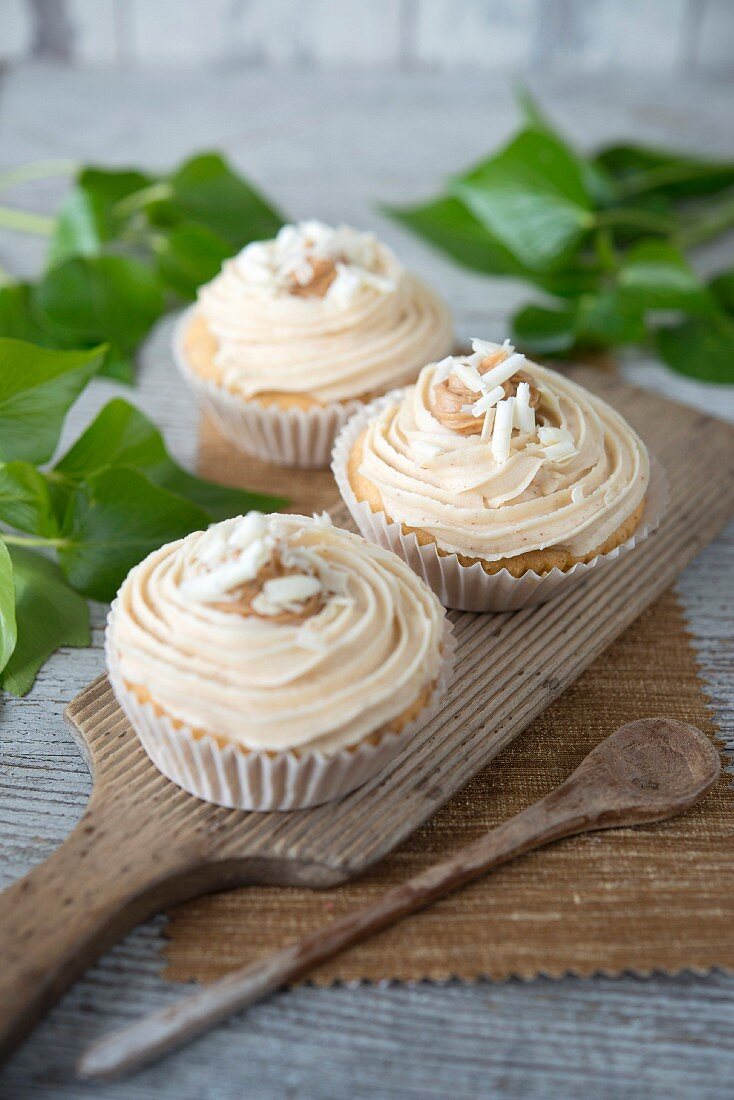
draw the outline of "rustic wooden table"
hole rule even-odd
[[[729,1097],[734,1066],[734,975],[578,980],[315,989],[303,988],[277,996],[167,1062],[125,1082],[95,1087],[74,1081],[73,1062],[86,1043],[116,1025],[178,997],[182,989],[160,979],[164,917],[139,929],[100,961],[44,1022],[0,1077],[0,1097],[69,1100],[94,1095],[119,1100],[202,1100],[371,1097],[540,1098]],[[35,159],[60,157],[164,167],[197,148],[222,147],[293,217],[313,216],[374,226],[446,295],[455,311],[460,335],[503,336],[506,314],[525,294],[523,288],[475,278],[454,268],[376,214],[375,200],[405,201],[432,193],[443,175],[480,156],[511,131],[516,119],[507,81],[484,74],[391,76],[288,74],[78,72],[29,64],[0,75],[0,169]],[[90,650],[60,652],[46,665],[29,697],[0,700],[0,887],[7,884],[55,849],[81,813],[91,784],[62,718],[63,705],[102,668],[102,628],[106,608],[97,606]],[[729,107],[731,86],[577,78],[570,72],[535,86],[548,109],[576,139],[588,144],[620,136],[684,145],[708,154],[734,156]],[[734,525],[685,572],[678,585],[722,731],[734,748]],[[196,417],[170,366],[168,321],[161,324],[144,351],[141,383],[131,397],[156,419],[180,460],[194,462]],[[734,390],[696,385],[638,357],[623,367],[631,378],[734,420]],[[43,255],[40,241],[0,236],[0,265],[31,275]],[[81,399],[68,424],[69,437],[118,388],[100,381]],[[52,211],[63,186],[54,181],[30,185],[13,197],[21,205]],[[727,254],[720,246],[702,261],[719,263]]]

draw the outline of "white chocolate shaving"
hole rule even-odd
[[[264,616],[275,616],[285,611],[296,613],[302,610],[302,605],[309,599],[322,591],[321,581],[315,577],[300,574],[267,580],[261,591],[251,602],[252,609],[258,614]]]
[[[517,353],[513,353],[507,358],[489,370],[481,376],[483,384],[486,389],[501,385],[525,365],[527,361],[524,355]]]
[[[572,503],[576,504],[580,503],[584,498],[584,487],[580,484],[576,484],[572,487],[571,494]]]
[[[516,427],[523,433],[532,435],[535,431],[535,412],[530,403],[530,387],[528,382],[519,382],[517,388],[514,415],[514,422]]]
[[[547,460],[557,462],[562,462],[578,454],[572,433],[565,429],[545,426],[541,426],[538,431],[542,452]]]
[[[234,560],[225,562],[209,572],[203,573],[182,581],[180,588],[181,594],[188,599],[200,602],[215,602],[223,598],[232,590],[254,578],[271,556],[273,545],[271,539],[257,539]]]
[[[472,405],[468,407],[475,417],[481,416],[504,397],[504,390],[502,386],[498,385],[488,391]]]
[[[197,555],[199,561],[205,564],[216,564],[226,560],[227,550],[228,533],[224,525],[218,525],[206,532],[199,545]]]
[[[456,361],[455,357],[451,356],[447,356],[436,363],[434,367],[433,378],[436,383],[444,381],[453,372]]]
[[[514,398],[510,397],[498,403],[495,407],[495,416],[491,448],[494,459],[500,465],[504,465],[508,458],[510,453],[513,420]]]
[[[268,526],[266,517],[260,512],[252,511],[238,521],[227,540],[229,545],[236,548],[246,548],[252,541],[263,537],[267,532]]]
[[[285,607],[290,605],[304,602],[322,591],[321,581],[316,577],[298,574],[267,580],[263,586],[263,593],[268,601],[273,604],[279,604]]]
[[[453,372],[466,388],[473,392],[483,392],[487,388],[483,378],[476,369],[465,362],[458,361],[453,365]]]
[[[538,436],[542,445],[547,446],[563,442],[569,443],[573,443],[573,436],[568,430],[556,427],[542,426],[538,429]]]
[[[501,345],[497,343],[476,338],[471,339],[471,345],[474,353],[478,355],[483,359],[502,350],[506,352],[508,356],[513,354],[515,350],[509,339],[505,339]]]
[[[561,462],[573,457],[578,453],[572,443],[561,442],[544,448],[544,456],[550,461]]]

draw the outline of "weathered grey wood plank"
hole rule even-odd
[[[566,67],[584,73],[627,70],[634,73],[719,72],[731,67],[731,42],[734,20],[729,0],[637,0],[621,9],[618,0],[466,0],[459,4],[448,0],[341,0],[338,4],[316,0],[280,0],[276,5],[269,0],[208,0],[205,19],[198,0],[2,0],[7,32],[0,40],[0,58],[53,57],[73,65],[162,65],[194,67],[233,65],[324,69],[337,66],[377,66],[394,70],[439,67],[456,72],[469,66],[494,72],[543,71]]]

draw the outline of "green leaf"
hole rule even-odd
[[[264,512],[275,511],[287,503],[283,499],[226,487],[194,476],[177,465],[168,453],[161,435],[152,423],[136,408],[122,399],[114,399],[105,406],[72,447],[55,466],[52,476],[60,477],[70,486],[77,485],[108,467],[123,465],[138,468],[155,484],[192,502],[202,509],[211,523],[256,509]]]
[[[206,514],[209,522],[215,522],[253,510],[264,512],[278,511],[288,503],[286,499],[228,487],[199,478],[178,466],[169,458],[170,465],[159,475],[151,478],[156,483],[198,505]]]
[[[522,113],[526,128],[538,131],[543,131],[556,136],[556,131],[537,100],[526,85],[520,85],[515,90],[515,96]]]
[[[206,153],[194,157],[185,163],[169,178],[174,202],[188,219],[201,223],[226,239],[233,248],[240,248],[251,241],[272,238],[284,222],[281,215],[249,184],[235,173],[218,153]]]
[[[59,547],[59,561],[71,585],[85,595],[98,600],[111,600],[130,569],[148,554],[162,545],[208,525],[209,519],[203,509],[153,484],[144,474],[130,467],[117,467],[100,472],[81,484],[72,496],[62,530],[63,545]]]
[[[48,266],[53,267],[74,256],[93,256],[103,251],[105,246],[122,234],[131,215],[118,212],[119,203],[148,188],[153,182],[153,178],[134,170],[109,170],[93,167],[84,169],[62,203],[49,251]]]
[[[563,266],[594,223],[592,205],[581,162],[563,142],[547,132],[529,129],[522,132],[504,149],[455,181],[451,189],[523,265],[534,270],[547,271]]]
[[[605,288],[593,293],[584,293],[574,302],[560,308],[549,308],[534,304],[529,305],[520,310],[513,320],[513,333],[518,345],[527,351],[549,355],[563,354],[577,348],[598,348],[639,342],[645,339],[646,334],[641,311],[633,302],[624,299],[616,288]]]
[[[671,151],[630,144],[614,144],[600,150],[595,157],[596,163],[616,177],[625,195],[640,195],[650,192],[656,192],[678,199],[714,194],[734,184],[734,162],[715,162]]]
[[[123,200],[149,187],[155,182],[154,177],[134,169],[109,169],[91,165],[87,167],[80,173],[77,184],[87,193],[93,196],[108,213],[113,220],[120,220],[121,216],[113,209]]]
[[[55,229],[50,243],[48,260],[49,266],[53,267],[74,256],[80,255],[87,256],[96,255],[101,251],[103,244],[111,238],[112,230],[106,210],[98,197],[78,185],[67,194],[58,213]]]
[[[90,644],[89,613],[86,601],[69,587],[57,565],[41,555],[21,547],[11,547],[10,552],[15,579],[15,611],[17,622],[17,644],[0,677],[0,686],[16,695],[24,695],[31,687],[39,669],[50,655],[61,646],[83,647]]]
[[[463,266],[489,274],[523,275],[524,267],[513,255],[467,208],[459,199],[452,197],[442,197],[424,204],[408,208],[382,207],[391,217],[445,252]]]
[[[519,310],[513,318],[512,327],[513,341],[525,352],[549,355],[557,355],[568,351],[573,347],[576,340],[576,309],[571,306],[560,309],[553,309],[534,304],[530,304]]]
[[[195,299],[197,288],[209,281],[220,271],[223,261],[231,255],[232,249],[229,243],[217,233],[194,223],[184,223],[174,228],[164,236],[157,250],[157,265],[160,278],[176,292],[187,299]]]
[[[526,269],[502,243],[491,234],[458,199],[448,196],[411,208],[382,207],[386,213],[467,268],[487,274],[509,276],[533,282],[555,294],[572,296],[595,285],[596,277],[593,271],[573,265],[551,276]]]
[[[35,466],[18,460],[0,464],[0,521],[16,529],[45,537],[51,537],[57,533],[58,525],[48,483],[45,477]]]
[[[597,348],[644,342],[646,335],[642,311],[637,302],[624,296],[617,287],[603,289],[595,294],[584,294],[578,299],[575,323],[577,342],[580,346]]]
[[[722,313],[707,317],[692,317],[675,326],[661,328],[655,333],[657,348],[660,356],[670,367],[678,372],[704,381],[730,384],[734,383],[734,320]]]
[[[56,447],[66,413],[90,379],[98,371],[105,349],[85,351],[59,351],[40,348],[32,344],[8,338],[0,338],[0,461],[20,459],[35,463],[46,462],[51,458]]]
[[[595,161],[579,158],[579,165],[587,191],[598,205],[603,207],[612,204],[617,198],[617,189],[613,178],[610,173]],[[522,87],[517,90],[516,94],[527,128],[545,132],[556,140],[562,142],[562,137],[545,114],[537,101],[526,87]]]
[[[50,270],[38,286],[37,301],[52,332],[62,342],[73,341],[76,345],[89,346],[104,341],[110,346],[103,373],[128,382],[132,375],[132,357],[139,344],[163,311],[164,303],[162,291],[156,276],[139,261],[117,255],[103,255],[73,258]]]
[[[54,337],[43,324],[43,319],[37,308],[34,298],[35,289],[31,284],[17,283],[0,287],[0,337],[8,337],[50,347],[57,346]]]
[[[734,313],[734,270],[723,273],[713,278],[709,283],[709,288],[715,299],[722,309],[729,313]]]
[[[12,563],[8,549],[0,537],[0,670],[4,669],[16,646],[17,632],[15,605],[15,586]]]
[[[620,286],[626,298],[636,304],[639,309],[675,309],[693,313],[708,313],[713,307],[713,298],[681,253],[672,245],[665,241],[655,239],[641,241],[627,253],[620,267],[618,277]]]
[[[133,406],[123,399],[116,398],[106,404],[71,447],[54,466],[53,476],[62,476],[63,480],[72,485],[77,485],[110,466],[123,465],[141,468],[152,480],[163,471],[168,457],[160,434],[151,422]]]

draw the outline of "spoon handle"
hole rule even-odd
[[[109,1078],[129,1072],[187,1042],[240,1009],[247,1007],[353,944],[359,942],[505,862],[556,839],[598,827],[595,816],[580,812],[576,800],[559,798],[560,787],[545,799],[539,801],[459,850],[455,855],[398,885],[367,907],[351,912],[282,949],[228,975],[175,1004],[116,1031],[89,1047],[79,1062],[78,1071],[84,1078]]]

